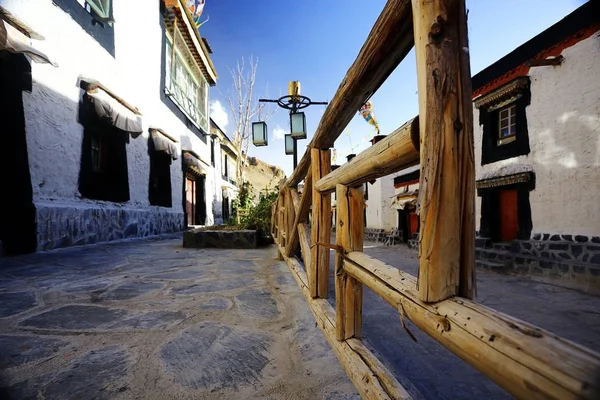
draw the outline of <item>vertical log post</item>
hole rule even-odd
[[[309,285],[312,297],[328,298],[329,273],[330,251],[327,247],[317,245],[318,243],[329,244],[331,232],[331,194],[320,194],[313,186],[312,191],[313,200],[312,209],[312,218],[311,237],[312,241],[311,264],[310,273],[308,273],[309,281]],[[311,151],[311,161],[312,179],[314,183],[331,171],[331,160],[330,149],[322,150],[313,148]]]
[[[458,294],[460,284],[468,285],[462,293],[470,298],[474,288],[474,233],[473,229],[474,175],[472,112],[468,57],[465,0],[412,0],[417,67],[419,100],[421,174],[419,254],[420,261],[418,281],[419,296],[422,301],[436,302]]]
[[[278,236],[278,240],[279,246],[283,247],[285,244],[284,234],[285,235],[283,212],[284,212],[284,196],[282,192],[278,197],[277,206],[277,213],[276,218],[277,216]],[[283,255],[278,247],[278,255],[277,260],[284,260]]]
[[[294,229],[294,221],[296,212],[295,211],[296,205],[295,207],[294,197],[297,197],[297,190],[289,188],[285,190],[286,202],[286,230],[287,234],[286,239],[286,246],[288,245],[291,239],[292,233]],[[297,198],[295,202],[298,202]]]
[[[341,249],[336,254],[336,269],[335,278],[336,300],[336,335],[338,340],[345,340],[353,337],[362,338],[362,283],[346,274],[343,270],[344,253],[352,251],[363,251],[364,217],[364,200],[361,188],[350,188],[340,184],[336,185],[337,209],[336,234],[336,243]]]

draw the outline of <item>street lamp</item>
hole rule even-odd
[[[256,146],[268,146],[268,137],[267,124],[264,122],[252,122],[252,128],[253,144]]]
[[[293,154],[293,162],[294,170],[297,166],[297,140],[303,139],[307,139],[305,113],[297,111],[303,109],[311,105],[327,105],[327,102],[313,102],[310,98],[300,95],[300,82],[296,81],[291,81],[288,85],[288,95],[275,99],[259,99],[259,102],[267,102],[276,103],[280,107],[289,110],[290,114],[290,134],[285,134],[285,154]],[[267,127],[265,122],[260,121],[252,124],[253,142],[255,146],[268,146]]]
[[[291,136],[296,139],[307,139],[306,127],[306,123],[305,116],[304,112],[298,112],[294,113],[290,113]]]
[[[295,150],[295,140],[292,134],[285,134],[285,154],[288,155],[293,155]]]

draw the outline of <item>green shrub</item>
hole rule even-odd
[[[244,229],[257,229],[262,236],[267,237],[271,237],[271,217],[272,207],[277,200],[279,190],[276,188],[261,197],[258,204],[249,208],[249,212],[247,216],[242,217],[240,221],[240,226]]]

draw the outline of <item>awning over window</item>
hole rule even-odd
[[[58,65],[54,62],[45,54],[33,46],[30,37],[44,39],[43,36],[36,34],[24,25],[4,9],[0,7],[0,50],[6,50],[15,53],[20,53],[25,54],[31,58],[34,62],[41,63],[47,63],[57,67]],[[27,32],[28,36],[21,32]]]
[[[403,210],[410,206],[416,206],[418,201],[418,189],[417,189],[404,193],[399,194],[392,199],[391,207],[393,209],[397,209]]]
[[[480,96],[472,101],[476,108],[484,107],[491,111],[492,111],[516,101],[522,96],[523,88],[529,87],[529,77],[523,76],[515,79],[501,87],[489,93]]]
[[[122,130],[130,133],[134,138],[138,136],[142,133],[142,119],[141,114],[137,114],[123,104],[118,98],[107,92],[104,88],[97,85],[90,85],[85,96],[86,101],[90,104],[92,109],[98,117],[109,122],[114,126]]]
[[[183,150],[183,164],[184,168],[187,172],[191,172],[202,175],[206,175],[209,165],[203,161],[196,155],[192,152],[188,150]]]
[[[482,174],[476,181],[476,188],[479,189],[510,185],[518,183],[525,183],[533,181],[534,174],[532,166],[528,164],[510,164],[487,173]]]
[[[172,159],[174,160],[178,158],[178,149],[176,145],[177,142],[163,131],[162,129],[156,128],[150,128],[150,132],[154,147],[154,150],[158,152],[163,152],[171,156]]]

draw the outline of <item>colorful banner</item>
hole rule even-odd
[[[203,21],[205,22],[200,22],[200,18],[202,14],[205,4],[205,0],[188,0],[188,8],[194,19],[194,23],[195,23],[197,29],[209,20]]]
[[[376,130],[378,135],[380,134],[379,127],[376,119],[375,116],[372,104],[370,100],[368,100],[360,109],[359,111],[363,118],[370,124],[374,126]]]

